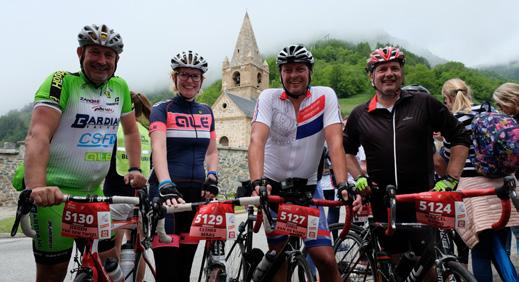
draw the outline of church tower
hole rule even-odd
[[[233,56],[230,63],[226,57],[222,67],[222,92],[229,92],[246,99],[255,100],[263,89],[268,88],[269,72],[268,66],[261,56],[258,48],[253,30],[250,21],[248,13],[246,13],[242,25],[234,50]]]
[[[265,60],[261,57],[252,28],[248,14],[246,12],[231,61],[226,57],[222,66],[222,92],[212,106],[215,119],[215,128],[218,140],[217,141],[218,146],[247,149],[249,144],[250,138],[251,122],[256,101],[261,91],[269,87],[269,70],[268,65]]]

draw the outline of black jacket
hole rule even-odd
[[[439,131],[453,145],[470,145],[470,135],[446,107],[430,95],[419,93],[411,93],[402,91],[391,112],[386,109],[376,109],[377,100],[375,95],[368,103],[356,107],[349,117],[344,133],[344,147],[347,154],[356,155],[359,145],[363,146],[366,154],[367,170],[370,178],[382,187],[389,184],[397,185],[398,194],[425,191],[432,188],[434,170],[432,158],[433,152],[433,144],[432,133]]]

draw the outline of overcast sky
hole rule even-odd
[[[401,39],[418,48],[423,48],[444,59],[460,61],[470,66],[508,62],[519,58],[519,30],[519,1],[489,0],[437,0],[433,1],[401,0],[386,1],[344,0],[332,1],[210,0],[206,1],[152,0],[145,1],[119,0],[89,1],[20,0],[16,1],[3,1],[0,11],[1,40],[0,57],[3,67],[0,72],[2,102],[0,106],[0,115],[31,102],[36,89],[50,73],[57,70],[79,71],[79,64],[76,54],[77,34],[85,24],[104,23],[121,34],[125,45],[116,73],[127,80],[131,88],[142,92],[168,87],[170,57],[182,50],[193,49],[209,60],[208,83],[221,76],[221,65],[225,56],[231,57],[245,12],[249,13],[259,48],[264,55],[274,54],[284,45],[297,42],[309,42],[327,35],[331,37],[355,42],[384,34]]]

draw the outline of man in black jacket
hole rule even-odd
[[[355,156],[360,145],[364,147],[366,155],[367,170],[370,180],[378,185],[380,189],[372,189],[372,209],[376,221],[387,221],[387,216],[383,199],[386,185],[392,184],[397,187],[397,194],[402,194],[427,191],[433,188],[438,191],[455,190],[468,153],[470,141],[469,134],[445,106],[430,95],[419,93],[411,93],[401,89],[404,79],[403,69],[406,57],[397,47],[388,47],[377,49],[371,53],[366,69],[372,85],[377,93],[368,103],[356,107],[350,115],[344,133],[344,144],[349,172],[355,178],[357,190],[369,189],[367,178],[362,172]],[[433,133],[439,131],[452,145],[452,157],[448,165],[446,177],[435,183],[433,177]],[[419,234],[395,234],[385,248],[389,253],[400,253],[407,248],[407,237],[415,243],[413,249],[423,250],[423,244],[429,239]],[[416,222],[414,204],[399,205],[397,208],[397,222]]]

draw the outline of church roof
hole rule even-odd
[[[239,96],[226,92],[227,96],[232,100],[241,111],[245,113],[247,117],[252,118],[254,112],[256,101],[243,98]]]
[[[237,40],[233,56],[230,63],[231,67],[243,65],[247,63],[252,63],[260,67],[263,65],[263,60],[260,54],[250,20],[247,12],[244,17],[244,18],[240,32]]]

